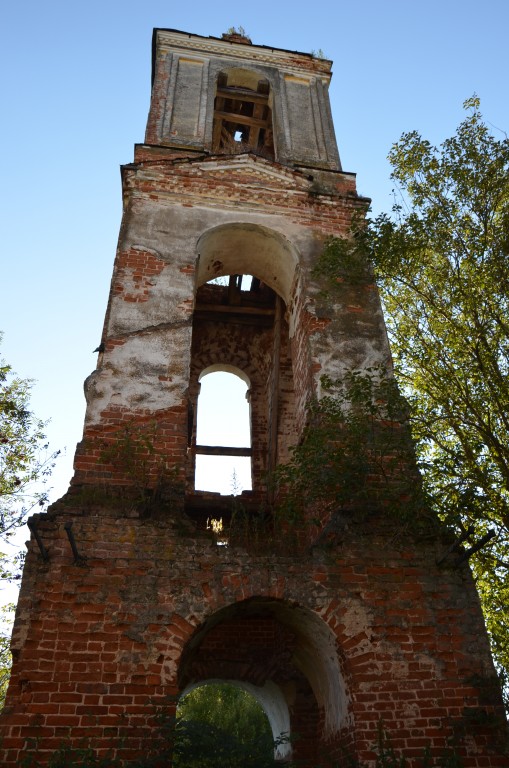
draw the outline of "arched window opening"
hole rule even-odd
[[[258,238],[255,254],[250,251],[253,240],[257,240],[257,229],[240,230],[233,228],[230,235],[214,248],[215,259],[208,261],[207,247],[200,255],[204,267],[199,275],[193,318],[193,333],[189,396],[189,420],[188,509],[198,510],[204,502],[195,491],[212,491],[227,495],[245,492],[243,503],[254,505],[262,498],[270,499],[272,491],[268,479],[279,462],[287,460],[290,448],[297,440],[296,399],[293,378],[293,351],[289,325],[291,318],[283,296],[264,280],[266,275],[283,291],[290,279],[285,270],[279,273],[276,267],[281,261],[271,249],[273,238]],[[231,420],[231,397],[227,397],[222,421],[215,436],[206,443],[202,435],[197,433],[205,406],[211,413],[218,410],[219,399],[213,399],[206,407],[205,390],[208,385],[204,372],[210,373],[213,365],[218,370],[249,376],[250,436],[240,444],[227,442],[223,427]],[[198,400],[202,380],[204,395]],[[236,450],[228,451],[229,444]]]
[[[213,366],[201,374],[197,411],[195,480],[195,490],[218,492],[225,495],[237,495],[252,488],[250,407],[249,402],[249,381],[241,371],[230,366]]]
[[[235,682],[210,681],[192,688],[180,698],[177,710],[177,734],[173,762],[176,767],[200,764],[200,757],[208,765],[221,767],[225,765],[268,767],[274,765],[274,757],[279,757],[278,745],[282,737],[274,737],[269,717],[258,697],[249,690],[256,687]]]
[[[212,150],[218,153],[232,154],[253,150],[272,159],[274,154],[270,84],[267,79],[261,77],[255,72],[234,69],[227,72],[221,72],[218,76],[215,99]]]

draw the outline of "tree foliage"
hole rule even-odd
[[[46,503],[48,498],[43,486],[51,472],[57,453],[49,454],[48,445],[45,441],[44,423],[35,417],[29,407],[30,394],[32,381],[14,376],[10,366],[1,361],[0,366],[0,541],[6,541],[26,520],[27,516],[33,509]],[[5,567],[0,566],[2,577],[7,573]]]
[[[173,760],[176,768],[195,768],[222,766],[251,766],[258,768],[274,765],[274,744],[271,730],[267,717],[261,707],[252,696],[241,688],[227,683],[211,683],[194,689],[181,700],[178,709],[177,730]]]
[[[2,710],[4,705],[9,681],[12,661],[10,649],[10,630],[14,608],[14,604],[7,604],[0,609],[0,710]]]
[[[416,475],[412,444],[409,439],[407,406],[400,394],[394,379],[378,366],[367,370],[348,372],[340,382],[325,377],[321,379],[322,397],[310,403],[308,409],[308,423],[300,443],[293,448],[290,461],[277,467],[273,479],[282,493],[278,503],[277,514],[284,522],[299,525],[306,515],[313,514],[320,541],[327,539],[327,530],[336,514],[347,509],[381,510],[392,514],[400,520],[408,514],[414,519],[420,500],[420,488]],[[326,254],[337,251],[335,242],[330,242]]]
[[[391,215],[381,215],[341,246],[344,253],[367,255],[374,263],[384,304],[397,376],[410,403],[413,429],[426,490],[440,516],[462,533],[471,532],[468,542],[471,546],[491,529],[496,536],[471,558],[496,659],[506,682],[509,668],[509,198],[509,139],[494,137],[483,120],[476,96],[464,103],[467,114],[454,135],[436,148],[414,131],[403,135],[391,150],[392,177],[399,187],[402,203],[394,207]]]
[[[29,512],[44,505],[48,499],[43,485],[51,473],[57,453],[49,452],[44,433],[44,423],[35,417],[29,407],[31,381],[14,375],[10,366],[0,360],[0,547],[0,579],[9,580],[16,578],[16,566],[19,559],[8,546],[9,539],[25,523]],[[0,620],[0,710],[3,705],[10,672],[9,630],[9,617],[15,606],[9,605],[4,608]]]

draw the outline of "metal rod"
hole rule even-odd
[[[40,550],[42,556],[45,561],[49,561],[49,555],[44,545],[39,533],[33,520],[29,520],[27,523],[29,529],[33,535],[37,543]]]
[[[68,522],[64,524],[64,528],[66,531],[72,550],[74,557],[75,562],[79,562],[83,560],[83,557],[79,554],[72,529],[73,524],[72,522]]]

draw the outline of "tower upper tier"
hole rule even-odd
[[[226,154],[253,151],[282,164],[295,167],[309,167],[340,171],[341,167],[332,121],[328,91],[331,75],[331,62],[313,55],[251,44],[249,39],[237,34],[225,35],[221,38],[199,36],[169,29],[155,29],[153,41],[152,96],[145,143],[187,151]]]

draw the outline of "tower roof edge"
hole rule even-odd
[[[263,57],[263,54],[287,60],[291,57],[292,65],[298,67],[300,63],[305,70],[313,69],[322,76],[327,75],[332,76],[332,60],[325,58],[318,57],[310,53],[252,43],[248,46],[243,42],[226,37],[204,36],[171,28],[155,27],[153,31],[152,46],[152,83],[154,78],[157,42],[160,37],[165,37],[174,45],[180,42],[183,47],[201,50],[206,49],[218,53],[231,54],[232,50],[242,50],[245,57],[246,49],[255,58],[257,50]]]

